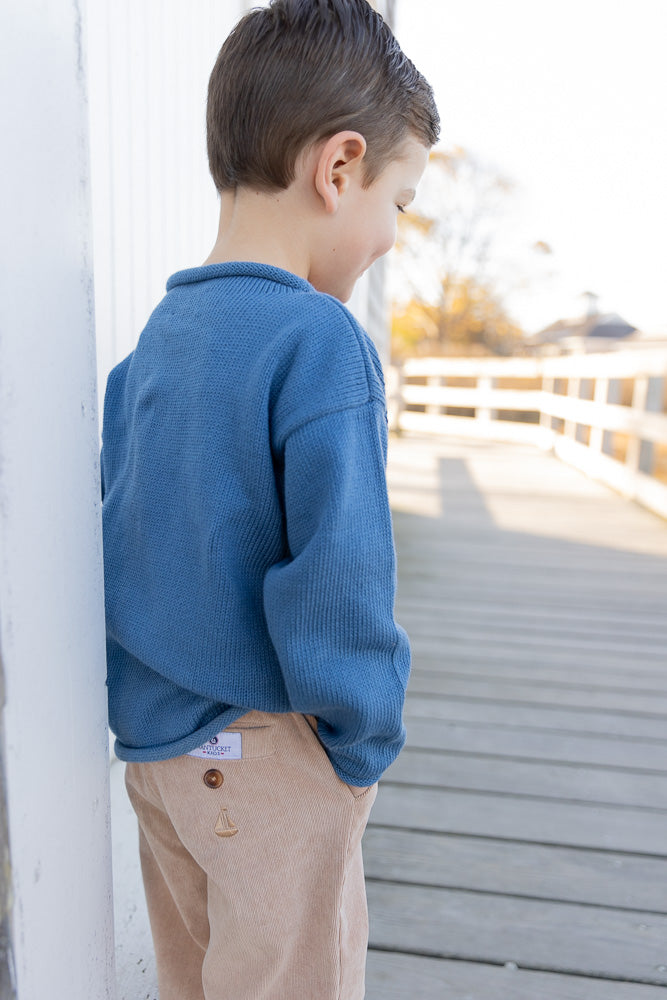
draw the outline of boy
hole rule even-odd
[[[223,46],[210,79],[207,116],[209,163],[221,200],[220,230],[206,264],[173,275],[134,352],[110,373],[105,401],[102,464],[110,722],[139,822],[142,869],[157,957],[160,1000],[358,1000],[363,996],[367,917],[360,843],[379,778],[403,745],[402,709],[409,666],[408,639],[393,620],[394,557],[385,481],[386,421],[381,369],[373,345],[344,306],[359,275],[394,243],[397,215],[411,200],[439,128],[432,92],[366,0],[278,0],[245,16]]]

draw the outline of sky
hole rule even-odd
[[[459,145],[512,181],[515,188],[506,209],[504,249],[508,266],[531,278],[527,287],[510,294],[507,305],[528,333],[559,319],[585,312],[584,291],[597,293],[601,312],[616,312],[647,333],[667,332],[667,0],[398,0],[396,33],[404,50],[433,86],[442,122],[442,147]],[[547,258],[531,250],[536,241],[545,241],[553,251]]]

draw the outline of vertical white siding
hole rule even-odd
[[[388,366],[390,357],[390,322],[387,292],[387,278],[386,257],[376,262],[358,284],[356,291],[358,298],[351,304],[354,311],[377,346],[383,365]],[[371,0],[372,5],[383,17],[393,29],[395,21],[395,12],[396,0]]]
[[[180,0],[96,0],[89,11],[89,47],[90,111],[96,310],[100,399],[111,367],[132,350],[149,314],[164,293],[165,282],[173,271],[200,263],[208,255],[217,233],[218,199],[208,172],[205,144],[205,104],[208,78],[221,43],[246,8],[259,5],[248,0],[196,0],[185,8]],[[381,267],[372,276],[361,278],[350,306],[375,339],[384,357],[388,352],[388,327],[382,304],[384,285]],[[381,0],[375,5],[385,14],[389,0]]]
[[[209,253],[217,232],[218,202],[208,171],[205,146],[205,106],[208,77],[222,42],[245,8],[242,0],[198,0],[185,6],[178,0],[99,0],[89,8],[89,47],[90,111],[96,307],[100,396],[110,368],[131,350],[153,307],[163,295],[166,279],[176,270],[201,263]]]
[[[110,1000],[114,995],[103,603],[100,506],[85,73],[80,4],[71,0],[13,0],[0,6],[0,133],[3,138],[0,187],[3,197],[0,255],[0,407],[0,652],[6,687],[4,756],[13,893],[13,940],[18,1000]]]

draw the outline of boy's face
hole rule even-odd
[[[316,288],[346,302],[351,296],[356,282],[375,260],[387,253],[395,243],[398,216],[412,201],[428,160],[428,149],[412,136],[401,143],[396,159],[392,160],[369,187],[363,189],[361,172],[353,178],[341,196],[327,247],[313,264],[309,279]]]

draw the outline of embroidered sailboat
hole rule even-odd
[[[226,808],[220,809],[220,813],[214,829],[217,836],[222,837],[229,837],[235,835],[238,831],[238,829],[230,819]]]

